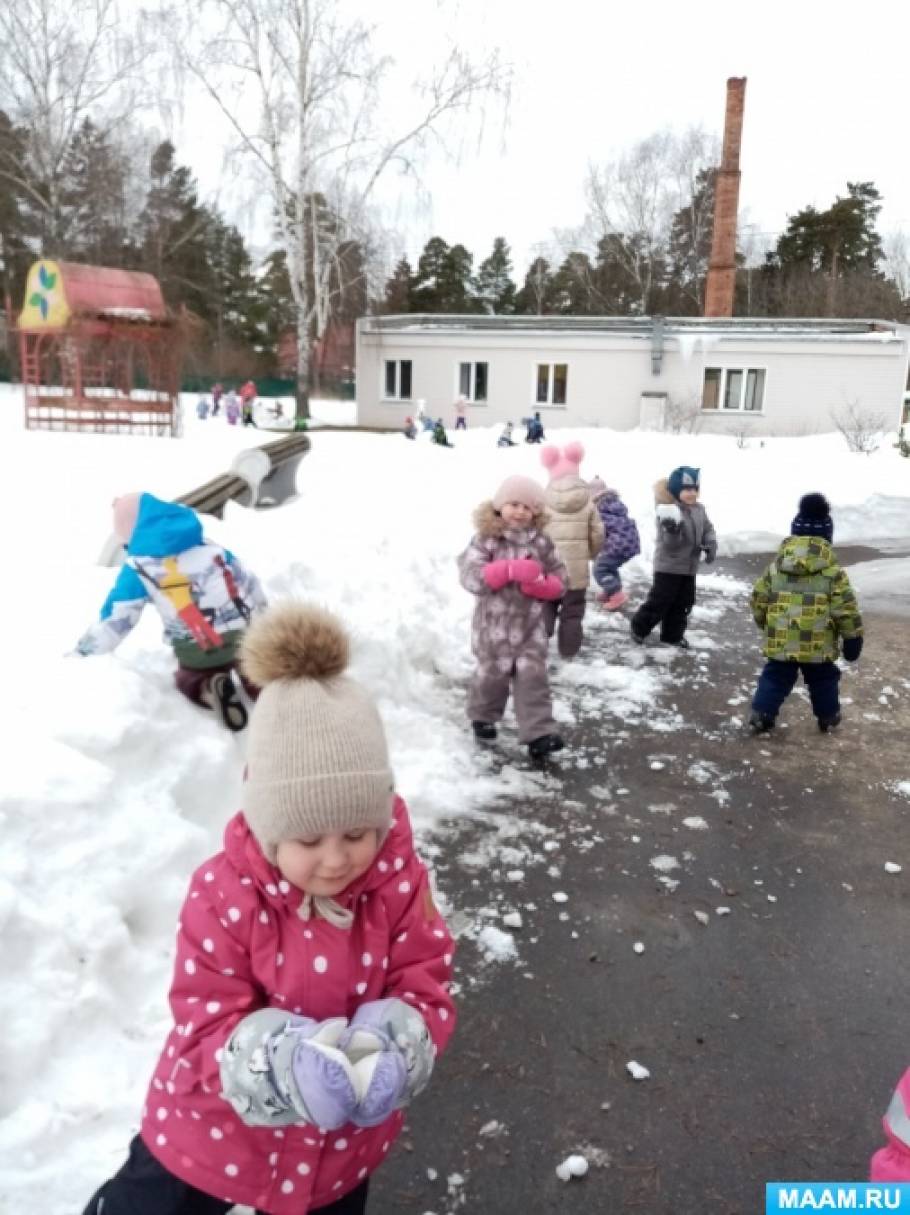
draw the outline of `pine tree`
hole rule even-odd
[[[556,290],[550,264],[544,257],[536,257],[527,272],[523,286],[516,294],[515,309],[516,313],[535,315],[545,315],[557,311]]]
[[[390,314],[408,313],[416,310],[412,297],[414,286],[414,277],[411,266],[407,258],[403,257],[397,263],[391,277],[386,281],[384,292],[383,310]]]
[[[516,286],[511,277],[512,265],[509,246],[503,237],[497,237],[494,241],[493,252],[480,265],[476,280],[476,299],[485,312],[501,315],[515,312]]]
[[[65,156],[60,187],[60,203],[58,255],[73,260],[120,267],[135,264],[138,254],[131,244],[126,199],[131,168],[125,156],[90,119],[85,119],[75,134]]]
[[[443,302],[449,252],[449,245],[441,237],[432,237],[426,243],[418,261],[418,265],[412,286],[412,299],[414,303],[414,311],[435,313],[445,311]]]
[[[211,221],[211,213],[199,204],[195,181],[189,169],[176,163],[176,151],[171,141],[164,141],[153,152],[150,162],[150,184],[139,222],[143,267],[158,278],[167,301],[173,306],[183,302],[200,317],[210,319],[213,313],[209,292],[211,282],[207,264],[206,230]]]

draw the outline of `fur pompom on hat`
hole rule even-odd
[[[797,536],[819,536],[831,543],[833,539],[834,530],[830,512],[830,504],[822,493],[808,493],[800,499],[798,512],[791,524],[791,534]]]
[[[561,449],[552,445],[545,446],[541,453],[541,462],[548,471],[551,483],[564,477],[580,477],[580,466],[585,454],[583,445],[578,442],[570,442]]]
[[[394,790],[384,730],[375,705],[366,690],[344,674],[349,660],[349,639],[339,620],[326,610],[290,600],[257,615],[245,633],[240,649],[240,665],[245,676],[262,690],[251,717],[243,809],[251,829],[267,858],[274,863],[279,842],[370,827],[386,831],[390,825]]]
[[[536,513],[544,508],[544,495],[542,487],[530,477],[519,475],[514,475],[505,479],[496,492],[493,499],[493,504],[496,511],[501,510],[502,506],[508,502],[520,502]]]

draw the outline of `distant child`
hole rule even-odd
[[[212,399],[212,417],[218,416],[221,400],[224,394],[224,388],[220,382],[216,382],[212,387],[211,391]]]
[[[889,1145],[878,1150],[872,1158],[870,1168],[870,1181],[888,1183],[910,1183],[910,1068],[902,1077],[882,1121]]]
[[[92,1197],[84,1215],[223,1215],[242,1203],[269,1215],[363,1215],[370,1177],[400,1132],[408,1105],[424,1088],[456,1022],[451,994],[453,941],[433,901],[425,867],[415,851],[407,808],[395,792],[382,723],[367,691],[345,675],[349,640],[335,617],[291,601],[261,615],[245,637],[241,661],[247,677],[263,689],[251,722],[242,810],[227,823],[223,849],[195,871],[180,915],[170,1002],[174,1023],[152,1078],[138,1135],[132,1140],[128,1163]]]
[[[840,671],[836,664],[840,644],[845,659],[852,662],[859,658],[863,644],[861,615],[848,576],[838,563],[832,549],[833,527],[829,504],[821,493],[804,494],[791,525],[791,536],[781,543],[776,557],[754,585],[751,602],[754,619],[765,635],[764,653],[768,660],[761,674],[752,705],[750,724],[754,733],[765,733],[774,727],[779,710],[802,672],[820,731],[828,732],[841,722],[838,688]]]
[[[501,448],[515,446],[515,442],[512,437],[513,431],[513,425],[510,421],[505,424],[501,433],[497,441],[497,446]]]
[[[684,635],[696,595],[696,575],[702,555],[709,565],[715,560],[717,548],[716,533],[704,507],[699,502],[699,469],[680,465],[664,480],[658,481],[654,487],[657,519],[657,533],[654,556],[654,578],[647,598],[634,614],[630,627],[633,640],[641,644],[657,623],[661,625],[660,640],[686,650],[690,645]]]
[[[532,444],[536,444],[542,442],[545,437],[544,429],[539,411],[536,411],[531,419],[527,419],[525,442]]]
[[[433,426],[432,441],[434,444],[446,447],[454,447],[449,441],[446,430],[442,419],[438,419]]]
[[[161,500],[148,493],[131,493],[113,501],[113,530],[126,548],[126,560],[101,610],[99,621],[88,629],[76,645],[76,652],[84,657],[113,651],[136,625],[147,603],[152,602],[164,620],[165,638],[173,648],[178,664],[174,679],[177,689],[195,704],[208,709],[217,709],[229,730],[242,730],[248,718],[233,680],[240,640],[254,613],[267,605],[257,576],[246,570],[232,553],[204,538],[199,517],[187,506]],[[246,683],[246,690],[253,699],[258,694],[255,685]]]
[[[497,737],[496,723],[501,720],[511,689],[520,742],[527,745],[531,758],[540,759],[565,746],[554,721],[547,672],[547,636],[543,610],[547,602],[561,597],[567,582],[567,572],[553,544],[541,529],[545,520],[543,490],[530,477],[514,476],[505,479],[492,500],[481,503],[474,515],[476,534],[458,560],[461,584],[477,598],[472,625],[472,649],[477,661],[466,710],[477,741],[490,742]]]
[[[405,422],[403,428],[403,433],[406,438],[410,440],[415,440],[418,432],[413,418],[409,416],[405,418]]]
[[[589,486],[580,476],[580,466],[585,451],[580,443],[573,442],[561,450],[554,446],[544,447],[540,459],[548,470],[550,478],[544,499],[549,518],[545,529],[568,569],[568,586],[565,594],[560,600],[549,603],[545,610],[548,632],[551,636],[556,630],[559,654],[564,658],[572,658],[579,652],[583,639],[583,620],[590,577],[590,560],[599,553],[605,537],[599,514],[592,501]]]
[[[206,420],[209,413],[209,404],[207,398],[204,396],[200,396],[197,401],[196,408],[197,417],[201,420]]]
[[[595,560],[593,571],[594,578],[601,590],[600,601],[607,610],[616,611],[628,601],[628,595],[623,591],[619,570],[622,565],[640,552],[640,539],[636,522],[628,515],[628,510],[616,490],[608,488],[600,478],[596,477],[589,484],[593,501],[598,511],[604,527],[604,543]]]
[[[454,406],[456,416],[455,429],[467,429],[467,402],[464,396],[458,398]]]
[[[225,417],[229,425],[236,425],[240,418],[241,412],[241,407],[239,399],[235,391],[229,391],[224,399],[224,409]]]

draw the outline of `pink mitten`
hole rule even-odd
[[[521,583],[532,582],[541,577],[543,571],[539,562],[531,558],[520,558],[508,562],[510,580]]]
[[[509,562],[505,560],[497,560],[485,564],[483,570],[483,577],[489,588],[494,591],[502,590],[510,580]]]
[[[519,588],[526,596],[544,600],[554,600],[560,598],[564,593],[564,587],[560,578],[553,573],[539,580],[522,583]]]

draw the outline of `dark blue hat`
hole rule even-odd
[[[667,481],[669,493],[677,500],[684,489],[693,489],[698,490],[700,469],[688,466],[680,466],[672,471]]]
[[[833,539],[834,528],[827,499],[821,493],[809,493],[800,498],[799,509],[791,524],[791,534],[795,536],[819,536],[831,543]]]

